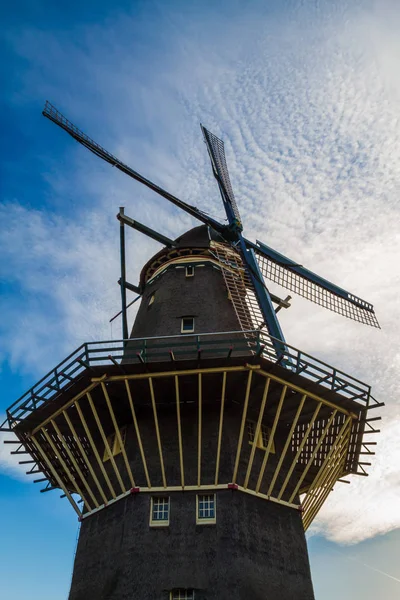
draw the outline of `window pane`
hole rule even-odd
[[[152,521],[168,521],[169,517],[169,497],[155,497],[152,501]]]
[[[247,429],[249,442],[253,442],[254,441],[255,433],[255,426],[254,422],[250,421],[247,421]]]
[[[215,519],[215,495],[198,495],[198,519]]]
[[[171,592],[170,596],[171,600],[194,600],[194,590],[192,589],[176,589]]]

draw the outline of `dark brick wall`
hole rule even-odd
[[[146,286],[131,334],[134,338],[173,335],[181,335],[181,316],[195,316],[195,333],[202,333],[232,331],[238,331],[240,327],[232,303],[228,298],[228,294],[221,271],[214,267],[210,263],[203,266],[195,266],[195,273],[193,277],[185,277],[185,268],[170,267],[154,281]],[[149,308],[148,304],[150,297],[155,292],[155,301]]]
[[[150,527],[150,492],[141,492],[120,500],[83,521],[76,556],[70,600],[157,600],[168,599],[167,590],[177,587],[196,588],[196,600],[214,599],[313,600],[313,595],[307,551],[300,513],[296,510],[261,499],[239,491],[217,490],[217,521],[215,525],[196,525],[196,492],[169,492],[171,503],[170,526],[165,528]],[[172,405],[158,411],[167,481],[169,485],[180,485],[180,476],[176,413]],[[227,400],[223,432],[219,482],[226,483],[232,480],[242,409],[235,401]],[[202,483],[214,483],[219,416],[219,407],[205,402],[203,417],[202,472]],[[197,405],[188,403],[181,406],[185,481],[186,485],[195,485],[197,477]],[[152,485],[161,486],[161,471],[151,410],[145,409],[139,417]],[[127,434],[126,451],[138,486],[146,485],[134,431],[130,425]],[[285,440],[285,432],[277,432],[276,452],[270,456],[265,478],[269,479],[275,467]],[[243,484],[251,447],[245,434],[237,482]],[[251,478],[256,481],[264,452],[257,449]],[[119,486],[109,460],[105,464],[116,490]],[[118,455],[115,460],[122,466],[122,456]],[[265,483],[260,491],[267,491]],[[291,464],[289,455],[285,464]]]

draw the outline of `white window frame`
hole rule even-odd
[[[195,600],[195,593],[194,589],[182,588],[176,588],[172,590],[171,590],[169,595],[169,599],[172,600]]]
[[[216,494],[197,494],[196,497],[196,524],[200,525],[204,525],[215,524],[216,522]],[[206,497],[213,497],[214,505],[214,517],[200,517],[199,510],[199,505],[200,499]]]
[[[189,265],[185,267],[185,277],[194,277],[194,274],[195,268],[193,265]]]
[[[186,334],[193,333],[195,328],[195,318],[190,316],[186,316],[181,318],[181,333]],[[191,319],[192,321],[192,327],[189,331],[189,329],[184,329],[184,320],[186,319]]]
[[[150,527],[164,527],[169,526],[170,522],[170,496],[152,496],[150,504]],[[153,519],[153,515],[155,500],[163,500],[168,499],[168,519]]]

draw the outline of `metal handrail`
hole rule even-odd
[[[35,409],[72,385],[84,370],[103,361],[107,364],[115,364],[115,361],[135,359],[150,362],[161,359],[170,360],[170,351],[174,352],[182,360],[191,358],[200,351],[204,354],[213,355],[224,353],[240,352],[240,356],[257,354],[274,362],[278,362],[281,366],[341,395],[368,406],[370,398],[370,388],[367,384],[292,346],[279,340],[283,350],[278,358],[274,346],[275,338],[258,330],[213,332],[201,334],[183,334],[176,336],[164,336],[145,338],[131,338],[127,340],[111,340],[84,343],[80,346],[33,386],[7,409],[7,415],[10,422],[23,419],[25,415]],[[128,353],[131,347],[133,354]]]

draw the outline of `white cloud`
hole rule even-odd
[[[357,325],[295,297],[291,310],[280,313],[288,342],[372,384],[375,397],[388,403],[370,478],[360,478],[334,492],[313,527],[336,541],[353,542],[400,526],[395,500],[398,491],[399,387],[397,375],[399,366],[400,278],[396,257],[400,255],[399,218],[400,126],[398,115],[400,80],[394,59],[400,52],[398,12],[388,12],[389,3],[367,9],[332,1],[319,9],[292,4],[283,11],[269,12],[264,3],[242,11],[239,7],[227,21],[217,11],[188,24],[187,15],[171,15],[158,35],[158,49],[143,24],[126,15],[105,26],[80,31],[86,42],[85,51],[68,37],[40,32],[42,44],[36,44],[38,31],[12,37],[16,50],[34,66],[24,77],[25,88],[17,100],[29,93],[61,100],[68,116],[124,160],[177,195],[217,216],[223,212],[197,122],[201,121],[224,140],[232,181],[249,238],[258,238],[374,304],[383,328],[381,332]],[[126,205],[126,213],[173,237],[195,223],[71,142],[63,166],[54,157],[46,177],[54,198],[54,211],[37,211],[12,202],[2,208],[10,225],[0,238],[0,249],[7,258],[6,275],[20,288],[20,298],[2,302],[3,315],[7,315],[1,334],[11,364],[39,375],[83,341],[110,337],[108,320],[118,309],[118,228],[114,216],[119,205]],[[129,248],[130,279],[136,283],[140,267],[159,246],[134,233]],[[48,143],[62,134],[43,121],[43,135]],[[76,195],[74,209],[61,209],[63,199]],[[148,57],[141,63],[136,53]],[[75,94],[78,83],[83,95]]]

